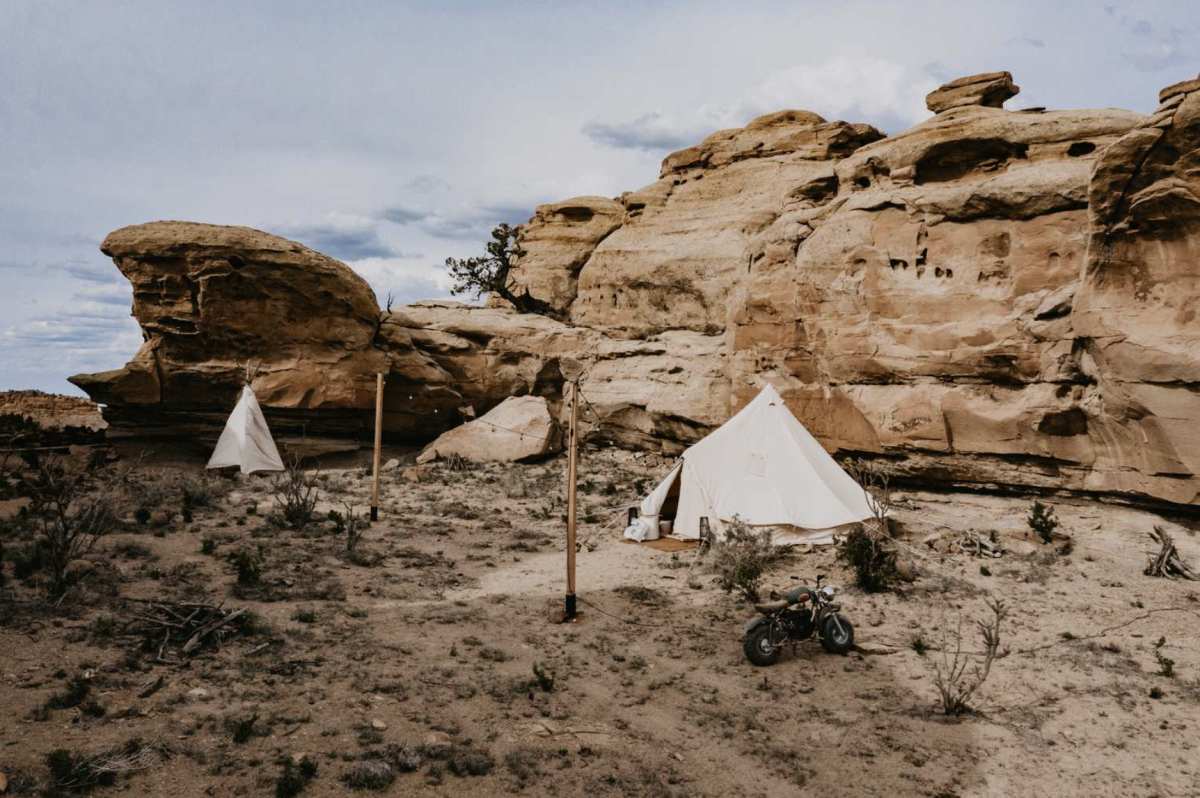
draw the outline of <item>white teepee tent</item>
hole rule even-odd
[[[283,471],[284,467],[255,395],[247,384],[243,389],[241,396],[227,422],[206,468],[218,468],[239,465],[241,473],[247,474],[257,471]]]
[[[656,530],[659,520],[673,519],[672,538],[698,539],[703,518],[715,536],[723,536],[725,524],[736,516],[751,526],[772,527],[775,544],[830,543],[838,529],[873,516],[865,492],[834,460],[791,413],[774,387],[767,385],[754,400],[722,426],[684,452],[670,473],[641,503],[639,513],[651,523],[642,526]]]

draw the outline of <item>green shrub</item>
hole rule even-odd
[[[752,603],[759,601],[762,581],[767,566],[782,554],[772,542],[770,529],[757,530],[736,517],[726,525],[726,533],[723,539],[715,540],[708,555],[710,569],[717,574],[720,587],[727,593],[737,592],[743,599]]]
[[[1166,643],[1166,637],[1160,637],[1155,646],[1155,658],[1158,665],[1160,675],[1170,678],[1175,677],[1175,661],[1167,657],[1161,652]]]
[[[88,696],[90,689],[90,683],[81,676],[77,675],[70,679],[64,689],[50,696],[45,703],[46,709],[65,709],[79,706]]]
[[[1039,501],[1034,501],[1030,509],[1030,514],[1027,520],[1029,527],[1038,534],[1039,538],[1045,543],[1052,543],[1052,536],[1059,523],[1052,507],[1048,507]]]
[[[55,794],[59,791],[69,794],[87,792],[97,786],[110,786],[115,783],[116,771],[101,770],[92,758],[66,749],[56,749],[46,756],[45,762],[53,785],[57,789],[50,794]]]
[[[863,524],[858,524],[837,542],[837,559],[855,571],[855,582],[860,588],[869,593],[884,592],[890,590],[897,580],[896,561],[896,552],[886,545],[882,537]]]
[[[535,683],[543,692],[553,692],[556,685],[556,677],[554,672],[545,670],[537,663],[533,663],[532,669]]]
[[[285,525],[296,530],[302,529],[312,521],[319,494],[318,490],[319,474],[308,476],[301,468],[298,460],[292,460],[283,475],[273,481],[273,491]]]
[[[282,773],[276,781],[275,794],[278,798],[292,798],[302,792],[307,786],[310,781],[316,777],[318,770],[318,763],[305,755],[297,765],[289,759],[284,760]]]
[[[258,585],[261,581],[262,567],[261,558],[256,554],[247,550],[241,550],[232,555],[231,560],[237,572],[237,584],[244,586]]]
[[[447,769],[454,775],[459,777],[476,776],[484,776],[491,772],[495,765],[495,761],[489,752],[469,747],[464,747],[453,750],[446,762]]]

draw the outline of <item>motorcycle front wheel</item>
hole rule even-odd
[[[762,623],[754,628],[745,636],[743,646],[744,652],[749,661],[755,666],[762,667],[773,665],[780,658],[782,651],[782,645],[777,645],[771,641],[771,629],[769,623]]]
[[[854,648],[854,629],[850,621],[839,614],[828,616],[822,624],[821,637],[821,644],[827,652],[837,654],[846,654]]]

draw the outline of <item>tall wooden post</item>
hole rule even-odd
[[[378,516],[381,455],[381,446],[383,403],[384,377],[383,373],[377,373],[377,386],[374,439],[373,474],[370,514],[370,522],[377,522]]]
[[[576,530],[576,503],[578,400],[579,389],[577,381],[571,381],[571,410],[569,436],[568,497],[567,562],[567,590],[564,616],[565,620],[574,618],[577,614],[575,588]]]

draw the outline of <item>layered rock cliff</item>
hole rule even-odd
[[[114,428],[132,430],[168,418],[193,421],[232,403],[243,359],[265,360],[256,389],[266,410],[318,433],[344,435],[368,423],[372,374],[388,371],[386,427],[396,435],[422,441],[512,395],[542,395],[558,407],[565,379],[580,377],[590,402],[584,415],[594,439],[671,453],[707,434],[769,381],[828,449],[892,458],[909,477],[944,484],[1068,489],[1180,504],[1199,504],[1200,332],[1200,81],[1165,88],[1160,110],[1148,118],[1128,111],[1005,111],[1001,105],[1019,90],[1006,72],[955,80],[929,95],[930,120],[887,138],[867,125],[828,122],[807,111],[781,111],[666,157],[657,182],[614,199],[582,197],[540,207],[521,233],[526,254],[513,270],[518,288],[550,304],[566,322],[517,313],[494,300],[485,308],[422,302],[380,316],[367,287],[345,266],[282,239],[236,228],[159,223],[116,231],[103,247],[135,285],[135,312],[148,338],[141,352],[120,372],[74,378],[100,402]]]

